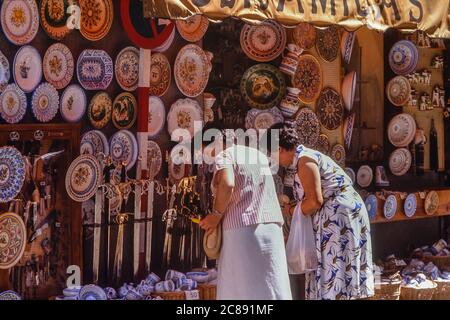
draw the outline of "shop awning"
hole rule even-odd
[[[275,20],[286,26],[294,26],[301,22],[308,22],[318,26],[326,26],[332,24],[338,24],[349,30],[354,30],[362,26],[367,26],[372,29],[384,31],[389,28],[396,28],[411,32],[417,30],[423,30],[432,37],[445,38],[450,38],[450,32],[448,26],[450,17],[449,12],[450,0],[143,0],[144,8],[144,16],[148,18],[153,17],[177,19],[187,18],[196,14],[202,14],[206,16],[212,21],[221,21],[231,16],[252,23],[269,19]]]

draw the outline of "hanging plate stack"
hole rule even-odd
[[[390,80],[386,88],[386,93],[389,100],[393,105],[400,107],[405,105],[408,103],[411,93],[411,88],[409,80],[403,76],[397,76]]]
[[[167,117],[168,131],[171,136],[176,129],[184,129],[188,130],[190,136],[188,140],[195,136],[196,132],[194,126],[194,122],[203,123],[203,112],[200,106],[197,101],[188,98],[186,99],[180,99],[175,102],[171,107]],[[197,126],[197,129],[200,129],[200,126]]]
[[[318,119],[314,111],[307,107],[303,107],[305,108],[300,109],[295,118],[296,128],[299,138],[299,143],[307,147],[311,148],[315,148],[317,144],[319,138],[320,132],[320,124]]]
[[[47,34],[51,38],[59,41],[65,38],[73,29],[68,27],[68,22],[71,16],[70,12],[69,7],[76,4],[76,0],[41,0],[40,11],[41,25],[44,30]]]
[[[314,56],[307,54],[300,56],[298,65],[297,70],[294,76],[293,81],[294,86],[300,90],[299,97],[302,102],[307,103],[311,103],[315,101],[318,97],[322,89],[323,78],[322,74],[322,70],[319,62]]]
[[[164,104],[162,100],[158,97],[154,96],[150,96],[149,99],[148,125],[148,138],[152,138],[158,135],[164,127],[166,119],[166,113]]]
[[[419,55],[418,50],[414,44],[410,41],[405,40],[401,40],[394,45],[390,51],[389,56],[389,63],[392,69],[396,74],[401,75],[406,75],[410,74],[415,71],[419,60]]]
[[[21,190],[24,182],[25,176],[26,166],[24,158],[21,154],[16,148],[10,147],[1,147],[0,150],[0,203],[6,203],[15,199]]]
[[[27,243],[27,234],[25,225],[21,217],[15,213],[7,212],[9,213],[0,213],[0,270],[5,270],[10,269],[16,265],[22,257]],[[5,300],[6,296],[1,296],[0,300]],[[12,300],[15,298],[8,298],[8,300]]]
[[[80,154],[82,155],[87,154],[95,156],[102,154],[106,156],[109,155],[109,144],[107,139],[105,135],[101,131],[97,130],[93,130],[85,133],[82,137],[80,147]]]
[[[171,82],[171,67],[169,62],[165,55],[159,53],[151,54],[151,60],[150,83],[150,95],[161,97],[166,93],[170,86]]]
[[[32,98],[32,111],[34,115],[37,120],[44,123],[49,122],[55,117],[58,111],[59,107],[59,98],[58,91],[49,83],[43,83],[34,91]]]
[[[93,41],[97,41],[103,39],[108,33],[112,25],[114,12],[113,9],[113,4],[112,0],[79,0],[79,4],[81,12],[80,33],[88,40]]]
[[[406,174],[410,168],[412,163],[412,157],[410,151],[406,148],[399,148],[394,151],[390,156],[389,161],[389,166],[392,173],[393,174],[397,176],[402,176]]]
[[[70,82],[73,76],[74,70],[74,60],[71,52],[68,47],[61,43],[57,43],[50,46],[44,56],[43,63],[43,67],[44,75],[45,79],[57,89],[62,89],[66,87]]]
[[[83,89],[77,84],[73,84],[66,88],[63,93],[60,100],[60,112],[65,121],[73,123],[80,121],[84,115],[86,111],[87,105],[87,98],[85,93]]]
[[[14,73],[13,71],[14,80],[19,87],[26,93],[32,92],[39,84],[42,78],[42,61],[41,57],[39,53],[34,47],[30,46],[22,46],[17,52],[14,59]]]
[[[337,57],[340,51],[340,41],[339,32],[338,28],[334,26],[331,26],[326,29],[320,29],[317,31],[316,48],[318,52],[322,59],[328,62],[334,61]]]
[[[112,121],[116,128],[121,129],[127,129],[133,126],[134,122],[136,121],[137,113],[137,102],[134,96],[130,93],[123,93],[116,97],[113,103],[112,110]]]
[[[273,124],[285,122],[280,110],[276,107],[267,110],[252,109],[248,111],[245,121],[247,130],[248,129],[262,130],[269,129]]]
[[[148,141],[147,144],[147,158],[148,166],[149,178],[152,179],[156,176],[157,176],[161,169],[163,161],[162,151],[157,143],[153,141]]]
[[[39,29],[39,14],[38,7],[35,0],[4,0],[1,9],[1,24],[3,32],[9,41],[16,45],[22,45],[30,43],[35,37]]]
[[[27,101],[25,93],[15,84],[9,84],[4,90],[0,96],[0,113],[2,118],[8,123],[13,124],[20,122],[23,118],[26,112],[27,106]]]
[[[106,92],[98,92],[92,99],[89,106],[88,112],[88,116],[91,123],[94,128],[99,129],[103,128],[107,125],[111,118],[112,108],[112,102],[109,96]]]
[[[10,67],[9,62],[6,56],[0,51],[0,92],[2,92],[8,84],[10,77]]]
[[[113,161],[116,166],[121,164],[125,162],[127,170],[130,170],[135,164],[137,160],[138,154],[138,146],[137,141],[133,133],[127,130],[120,130],[114,134],[111,138],[110,143],[110,153]]]
[[[80,55],[77,62],[77,74],[78,80],[83,88],[86,90],[106,90],[112,81],[114,76],[114,69],[112,60],[108,53],[102,50],[95,50],[89,49],[83,51]]]
[[[392,118],[388,126],[388,139],[394,146],[399,147],[407,147],[412,140],[414,139],[416,131],[416,123],[414,119],[411,115],[404,113],[396,115],[394,118]]]
[[[190,17],[185,20],[176,20],[176,26],[178,31],[184,40],[191,42],[196,42],[202,39],[206,32],[208,28],[209,24],[209,19],[201,15],[195,15]]]
[[[132,91],[136,90],[138,86],[139,74],[139,50],[136,48],[131,46],[123,49],[118,55],[115,62],[115,73],[116,79],[119,85],[123,90],[128,91]],[[153,54],[152,56],[152,63],[153,61]]]
[[[310,49],[315,45],[316,41],[316,36],[317,32],[316,28],[312,25],[308,23],[303,22],[299,24],[296,27],[293,31],[293,37],[295,44],[297,44],[301,49],[306,50]]]
[[[321,123],[326,129],[330,130],[334,130],[338,128],[341,124],[343,119],[344,113],[343,101],[339,93],[334,90],[330,88],[325,88],[322,92],[317,102],[317,111],[318,117]]]

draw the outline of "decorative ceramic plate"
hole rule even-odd
[[[90,285],[86,285],[82,287],[80,291],[78,296],[78,300],[107,300],[107,298],[106,294],[102,288],[98,286],[92,284]],[[82,1],[84,0],[79,0]]]
[[[329,139],[327,135],[325,134],[320,134],[316,145],[316,150],[322,153],[323,154],[328,155],[330,152],[330,148],[331,148]]]
[[[345,107],[349,112],[351,111],[353,107],[356,90],[357,79],[357,75],[355,71],[351,71],[345,76],[343,81],[342,84],[342,95]]]
[[[212,67],[210,59],[211,55],[206,53],[202,48],[194,44],[185,45],[179,52],[174,63],[174,75],[176,83],[180,91],[187,97],[196,97],[202,93],[206,87],[209,79],[209,74]]]
[[[354,185],[356,182],[356,175],[353,169],[349,167],[346,167],[344,170],[344,172],[348,175]]]
[[[166,113],[164,104],[162,100],[158,97],[154,96],[150,96],[149,99],[148,127],[148,136],[151,138],[157,136],[164,126],[166,119]]]
[[[23,118],[26,112],[27,106],[27,101],[25,93],[15,84],[9,84],[4,90],[0,96],[0,113],[2,118],[8,123],[13,124],[20,122]]]
[[[116,128],[121,129],[127,129],[133,126],[136,120],[137,114],[137,102],[134,96],[130,93],[123,93],[115,98],[112,108],[112,121]]]
[[[100,40],[105,37],[108,33],[112,25],[113,19],[113,0],[79,0],[79,3],[81,11],[80,32],[86,39],[92,41],[96,41]]]
[[[360,167],[357,173],[357,183],[363,188],[369,187],[372,182],[373,178],[373,173],[372,169],[368,166],[366,165],[364,165]]]
[[[24,252],[26,244],[26,228],[24,223],[20,216],[14,213],[7,212],[9,213],[0,213],[0,269],[10,269],[19,262]]]
[[[409,150],[405,148],[399,148],[394,151],[390,156],[389,161],[389,166],[392,173],[393,174],[397,176],[401,176],[407,173],[411,166],[412,162],[412,158],[411,154]]]
[[[416,212],[417,208],[417,197],[416,195],[412,193],[407,196],[404,203],[404,211],[406,216],[410,218],[414,216]]]
[[[170,153],[168,166],[169,168],[169,175],[172,180],[176,182],[180,180],[184,177],[189,174],[189,169],[191,161],[191,153],[187,147],[180,145],[173,147]]]
[[[395,216],[397,209],[398,204],[395,195],[390,195],[386,198],[383,209],[383,213],[386,219],[390,220],[391,219]]]
[[[389,100],[393,105],[398,106],[403,106],[408,103],[411,92],[411,88],[410,83],[406,77],[402,76],[397,76],[390,80],[387,85],[386,89],[386,93]]]
[[[116,79],[119,85],[123,90],[128,91],[132,91],[136,90],[138,86],[139,74],[139,50],[136,48],[131,46],[123,49],[118,55],[115,62],[115,73]],[[153,63],[153,54],[152,56],[152,65]]]
[[[171,107],[167,117],[168,129],[169,134],[172,135],[176,129],[185,129],[189,131],[190,136],[188,140],[195,136],[196,132],[194,126],[194,122],[203,123],[203,115],[202,110],[200,106],[197,101],[188,98],[186,99],[180,99],[175,102]],[[201,126],[197,126],[198,128]]]
[[[437,211],[439,207],[440,199],[439,201],[439,196],[436,191],[432,191],[428,192],[425,198],[424,208],[427,215],[434,215]]]
[[[295,120],[296,124],[296,128],[299,138],[299,143],[311,148],[315,148],[317,144],[319,138],[320,132],[320,124],[318,119],[314,111],[307,107],[303,107],[305,108],[300,109],[296,116]]]
[[[70,11],[68,11],[70,6],[76,4],[76,0],[42,0],[41,2],[40,9],[41,25],[44,30],[48,36],[56,40],[61,40],[67,36],[74,28],[68,28],[68,22],[70,18]]]
[[[10,67],[9,62],[6,56],[0,51],[0,92],[2,92],[8,84],[10,77]]]
[[[138,146],[137,141],[133,133],[127,130],[120,130],[114,134],[111,138],[110,143],[110,153],[112,157],[113,162],[118,165],[125,162],[128,170],[130,170],[135,164],[137,160],[138,154]]]
[[[98,188],[103,182],[103,176],[102,168],[96,157],[88,154],[78,156],[72,163],[67,170],[65,182],[66,190],[70,198],[78,202],[88,201],[96,192]]]
[[[324,127],[329,130],[334,130],[338,128],[341,124],[344,116],[344,111],[342,99],[339,93],[334,90],[330,88],[325,88],[322,92],[317,102],[316,108],[319,120]]]
[[[412,73],[416,68],[418,63],[419,57],[418,49],[416,47],[411,41],[401,40],[394,45],[390,51],[389,56],[389,63],[392,69],[396,74],[401,75],[406,75]]]
[[[345,143],[345,147],[349,150],[351,146],[352,137],[353,135],[353,131],[356,115],[357,114],[353,112],[345,119],[343,129],[344,139]]]
[[[293,82],[294,86],[300,90],[299,98],[302,102],[307,103],[311,103],[315,101],[318,97],[321,91],[322,87],[323,78],[322,74],[322,70],[319,62],[314,56],[307,54],[300,56],[298,64],[297,70],[293,78]]]
[[[109,144],[107,138],[101,131],[97,130],[93,130],[85,133],[82,137],[80,147],[80,154],[82,155],[87,154],[97,156],[100,154],[109,155]]]
[[[286,85],[284,75],[280,72],[278,68],[268,64],[258,64],[249,68],[244,74],[242,78],[240,88],[242,96],[248,105],[252,108],[261,109],[268,109],[278,105],[284,97],[286,93]]]
[[[3,32],[9,41],[16,45],[22,45],[30,43],[36,37],[39,27],[39,14],[38,7],[35,0],[4,0],[1,9],[1,24]]]
[[[326,29],[322,30],[320,28],[317,32],[316,45],[316,49],[323,60],[330,62],[334,61],[337,57],[340,51],[340,39],[339,35],[338,28],[334,26],[331,26]]]
[[[371,220],[375,218],[377,214],[378,206],[378,201],[376,195],[370,194],[372,195],[367,196],[366,200],[365,201],[365,205],[368,212],[369,217]]]
[[[247,129],[251,129],[262,130],[269,129],[273,124],[285,122],[280,110],[276,107],[272,108],[267,110],[252,109],[248,111],[245,121]]]
[[[106,126],[111,119],[112,107],[112,102],[109,96],[106,92],[98,92],[92,99],[89,105],[88,114],[89,119],[93,127],[97,129],[100,129]]]
[[[293,37],[295,44],[297,44],[300,48],[305,50],[310,49],[315,45],[317,32],[315,27],[312,25],[308,23],[303,22],[299,24],[298,24],[294,30],[293,31]]]
[[[340,144],[337,144],[333,146],[330,153],[330,156],[336,163],[342,167],[344,167],[345,166],[346,154],[344,146]]]
[[[341,40],[341,52],[343,59],[345,63],[349,64],[352,55],[354,44],[356,37],[356,32],[351,32],[345,31],[343,36]]]
[[[162,151],[157,143],[153,141],[148,141],[147,144],[147,157],[149,174],[149,178],[152,179],[156,176],[157,176],[161,169],[163,161]]]
[[[184,40],[191,42],[196,42],[202,39],[206,32],[208,28],[209,24],[209,19],[201,15],[194,15],[185,20],[176,20],[176,26],[178,31]]]
[[[73,123],[80,121],[84,115],[86,111],[87,105],[87,98],[83,89],[77,84],[73,84],[66,88],[63,93],[60,100],[60,112],[65,121]]]
[[[279,24],[272,20],[268,20],[256,25],[251,25],[247,24],[242,28],[240,36],[240,41],[242,49],[250,59],[260,62],[266,62],[271,61],[278,57],[283,51],[286,45],[286,30]]]
[[[17,52],[14,61],[14,73],[13,71],[14,80],[19,87],[26,93],[32,92],[39,84],[42,78],[42,62],[41,57],[39,53],[34,47],[28,46],[22,46]]]
[[[59,107],[59,97],[58,92],[51,84],[47,83],[43,83],[34,91],[32,98],[32,111],[36,119],[41,122],[45,123],[51,121],[56,115],[58,111]]]
[[[150,83],[150,95],[161,97],[166,93],[170,86],[171,82],[171,67],[169,62],[165,55],[159,53],[151,54],[151,60]]]
[[[388,126],[388,139],[394,146],[399,147],[404,147],[408,146],[410,142],[414,139],[416,131],[416,123],[414,119],[411,115],[404,113],[396,115],[394,118],[392,118]]]
[[[50,46],[44,55],[43,64],[44,78],[50,83],[57,89],[62,89],[66,87],[70,82],[73,76],[74,70],[74,62],[72,54],[68,47],[61,43],[57,43]]]
[[[21,296],[17,293],[11,290],[9,290],[0,293],[0,301],[18,301],[22,300]]]
[[[105,90],[110,84],[114,76],[113,62],[108,53],[102,50],[93,50],[89,49],[83,51],[80,55],[77,62],[77,74],[78,80],[83,88],[86,90]]]
[[[0,150],[0,203],[5,203],[15,199],[21,190],[24,182],[25,176],[25,162],[24,158],[21,154],[16,148],[12,147],[1,147]]]

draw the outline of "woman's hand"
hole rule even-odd
[[[215,230],[219,224],[221,220],[221,217],[217,215],[208,214],[205,218],[200,221],[199,226],[207,232],[207,234],[208,234]]]

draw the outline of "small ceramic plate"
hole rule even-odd
[[[178,145],[173,148],[170,153],[169,160],[169,175],[172,181],[176,182],[180,180],[184,177],[190,174],[189,168],[191,168],[191,152],[184,146]]]
[[[74,21],[70,19],[71,15],[71,11],[69,9],[70,6],[76,4],[76,0],[61,0],[57,1],[51,0],[42,0],[40,7],[40,17],[41,25],[44,30],[49,37],[58,41],[63,39],[74,29],[69,26],[68,21]]]
[[[82,137],[80,147],[80,154],[82,155],[87,154],[97,156],[100,154],[109,155],[109,144],[107,138],[101,131],[97,130],[93,130],[85,133]]]
[[[369,217],[371,220],[375,218],[377,214],[378,206],[378,201],[376,195],[370,194],[372,195],[368,195],[365,201],[365,205],[368,212]]]
[[[16,148],[10,147],[0,147],[0,203],[6,203],[14,199],[18,195],[22,188],[24,182],[25,176],[25,170],[26,170],[24,157],[22,155]]]
[[[183,20],[176,20],[176,26],[178,31],[184,40],[191,42],[196,42],[202,39],[206,32],[209,26],[209,22],[208,18],[202,15],[195,15]]]
[[[316,44],[316,48],[321,58],[326,61],[330,62],[334,61],[337,57],[340,51],[340,40],[338,28],[335,26],[331,26],[326,29],[319,29],[317,32]]]
[[[195,122],[202,125],[203,119],[203,115],[202,110],[200,106],[196,100],[191,99],[187,98],[188,99],[180,99],[175,102],[171,107],[169,112],[167,116],[167,121],[168,131],[171,136],[176,129],[183,129],[188,130],[189,137],[185,136],[189,140],[194,137],[196,133],[201,127],[201,125],[195,126]]]
[[[88,114],[89,119],[93,127],[97,129],[101,129],[107,125],[111,118],[112,108],[112,102],[109,96],[106,92],[99,92],[92,98],[89,105]]]
[[[438,193],[435,191],[431,191],[429,192],[428,192],[425,198],[425,203],[424,205],[426,214],[429,215],[434,215],[437,211],[438,210],[440,201]]]
[[[18,293],[11,290],[9,290],[0,293],[0,301],[18,301],[22,300],[21,296]]]
[[[334,130],[338,128],[342,123],[344,114],[344,110],[342,98],[340,94],[334,90],[330,88],[325,88],[321,93],[317,102],[316,106],[316,110],[319,120],[324,127],[329,130]]]
[[[137,114],[137,102],[134,96],[130,93],[122,93],[116,97],[113,103],[112,110],[112,121],[116,128],[121,129],[127,129],[133,126],[136,120]]]
[[[407,147],[415,137],[416,129],[416,123],[413,117],[406,113],[396,115],[389,123],[388,128],[388,139],[394,146],[399,147]]]
[[[55,117],[58,111],[59,107],[59,98],[58,91],[49,83],[43,83],[34,91],[32,98],[32,111],[34,115],[37,120],[44,123],[49,122]]]
[[[0,51],[0,92],[2,92],[8,84],[10,77],[10,67],[9,62],[6,56]]]
[[[411,88],[409,80],[403,76],[397,76],[389,81],[386,88],[386,93],[389,100],[393,105],[400,107],[405,105],[408,103],[411,93]]]
[[[111,138],[110,143],[110,153],[112,157],[113,162],[117,165],[122,163],[126,163],[127,170],[130,170],[135,164],[137,160],[138,154],[138,146],[137,141],[133,133],[127,130],[120,130],[114,134]]]
[[[87,106],[87,98],[85,93],[83,89],[77,84],[73,84],[66,88],[63,93],[60,100],[60,112],[65,121],[73,123],[79,122],[85,114]]]
[[[80,30],[80,34],[88,40],[93,41],[97,41],[103,39],[109,32],[113,22],[114,10],[113,0],[78,0],[81,13]]]
[[[171,67],[169,62],[165,55],[159,53],[151,54],[151,60],[150,83],[150,95],[161,97],[166,93],[170,86],[171,82]]]
[[[44,56],[43,63],[43,67],[44,75],[45,79],[57,89],[62,89],[66,87],[70,82],[73,76],[74,70],[74,62],[72,54],[69,48],[65,45],[61,43],[57,43],[50,46]]]
[[[24,223],[22,219],[18,214],[9,212],[9,213],[0,213],[0,237],[1,241],[0,250],[0,270],[6,270],[15,266],[22,257],[27,243],[27,231]]]
[[[389,161],[389,165],[391,173],[397,176],[402,176],[406,174],[410,168],[412,163],[412,156],[409,150],[405,148],[399,148],[394,151],[390,156]]]
[[[157,176],[161,169],[163,161],[162,151],[157,143],[153,141],[148,141],[147,144],[147,156],[148,166],[149,178],[152,179],[156,176]]]
[[[139,74],[139,50],[136,48],[131,46],[123,49],[118,55],[115,62],[115,73],[116,79],[119,85],[123,90],[128,91],[132,91],[136,90],[138,86]],[[152,55],[152,64],[153,62],[153,53]]]
[[[22,45],[30,43],[35,37],[39,29],[39,14],[38,7],[35,0],[4,0],[1,9],[1,21],[2,31],[9,41],[16,45]]]
[[[357,182],[360,187],[365,188],[369,187],[372,182],[373,178],[373,173],[372,169],[368,166],[366,165],[364,165],[360,167],[357,173]]]
[[[406,216],[410,218],[414,216],[416,212],[417,208],[417,196],[414,194],[409,194],[406,198],[404,204],[404,211]]]
[[[390,195],[386,198],[383,209],[383,213],[386,219],[390,220],[391,219],[395,216],[397,209],[398,204],[395,195]]]
[[[89,49],[83,51],[78,58],[77,63],[77,78],[82,87],[86,90],[106,90],[112,81],[114,76],[114,72],[113,61],[106,51]]]
[[[106,294],[102,288],[98,286],[94,285],[90,284],[92,285],[86,285],[82,287],[80,291],[79,290],[78,300],[107,300]]]
[[[317,32],[315,27],[311,24],[305,22],[301,22],[301,23],[297,25],[293,31],[293,38],[295,43],[302,49],[306,50],[310,49],[315,45],[316,41],[316,36]]]
[[[344,170],[344,172],[348,175],[354,185],[356,182],[356,175],[353,169],[349,167],[346,167]]]
[[[296,88],[300,90],[299,97],[300,100],[305,103],[313,103],[319,96],[322,89],[323,78],[321,65],[317,59],[313,55],[305,54],[300,56],[297,69],[295,74],[292,80],[293,84]]]
[[[330,154],[331,158],[340,166],[343,167],[345,166],[346,154],[344,146],[340,144],[337,144],[333,146],[333,147]]]
[[[159,98],[155,96],[150,96],[149,99],[148,127],[148,138],[152,138],[158,135],[164,127],[166,119],[166,114],[165,107],[163,101]]]
[[[91,198],[96,192],[98,188],[103,182],[103,174],[101,166],[96,157],[87,153],[76,158],[69,167],[66,174],[65,184],[67,193],[72,200],[79,202],[84,202]]]
[[[2,118],[8,123],[13,124],[20,122],[23,118],[26,112],[27,106],[27,101],[25,93],[15,84],[9,84],[4,90],[0,96],[0,113]]]
[[[32,92],[39,84],[42,78],[42,62],[41,57],[39,53],[34,47],[28,46],[22,46],[17,52],[15,56],[14,63],[14,73],[13,71],[14,80],[19,87],[26,93]]]

